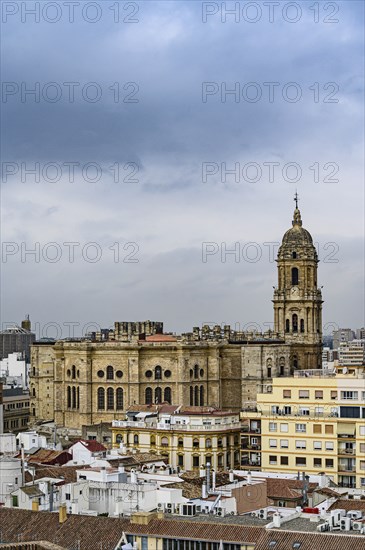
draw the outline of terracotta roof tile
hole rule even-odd
[[[343,499],[338,499],[329,507],[329,511],[336,509],[343,509],[347,511],[352,510],[361,510],[365,513],[365,500]]]
[[[351,535],[326,533],[314,533],[291,531],[268,530],[262,533],[254,550],[292,550],[297,548],[297,550],[347,550],[351,548],[351,550],[364,550],[365,546],[365,537],[355,535]],[[271,544],[276,540],[276,545]],[[299,546],[294,546],[296,542]]]

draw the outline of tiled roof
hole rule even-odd
[[[343,509],[347,511],[352,510],[361,510],[365,513],[365,500],[345,499],[338,499],[329,507],[329,511],[336,509]]]
[[[79,550],[88,550],[99,549],[101,542],[103,550],[114,550],[123,533],[138,535],[148,535],[171,538],[180,538],[220,542],[219,541],[242,543],[256,543],[263,528],[248,526],[202,522],[193,522],[187,530],[186,523],[178,520],[156,519],[150,521],[148,525],[132,524],[129,520],[121,518],[114,518],[94,517],[78,515],[69,515],[67,519],[63,524],[59,523],[58,514],[5,508],[0,508],[0,521],[2,528],[3,541],[7,542],[32,540],[40,538],[68,548],[73,548],[80,542]]]
[[[256,546],[255,550],[336,550],[364,550],[365,546],[365,537],[353,535],[325,533],[314,533],[271,530],[262,533]],[[272,544],[276,540],[276,545]],[[299,546],[294,546],[296,542]]]
[[[37,452],[29,456],[26,456],[26,460],[28,463],[49,464],[64,463],[72,459],[72,455],[66,451],[58,451],[43,449],[39,449]]]
[[[297,500],[302,498],[301,490],[303,486],[303,481],[299,480],[287,479],[270,478],[266,478],[267,486],[267,492],[268,498],[275,499],[293,500]],[[310,494],[318,487],[318,483],[308,483],[308,493]]]
[[[143,343],[144,341],[149,342],[176,342],[177,340],[178,339],[174,336],[169,334],[153,334],[155,335],[146,336],[145,340],[141,340],[139,341]]]
[[[64,483],[71,483],[77,481],[77,476],[76,471],[86,468],[88,466],[67,466],[63,467],[53,466],[36,466],[35,471],[35,480],[45,477],[56,478],[64,478]],[[32,481],[33,477],[30,472],[26,471],[25,474],[25,482],[27,483]]]
[[[339,493],[328,487],[323,487],[325,488],[316,489],[315,492],[322,495],[330,497],[337,497],[337,498],[341,496],[341,493]]]
[[[29,497],[33,497],[44,496],[44,494],[39,488],[37,485],[31,486],[24,486],[20,488],[22,492],[23,492],[29,496]]]
[[[95,440],[86,440],[80,439],[76,441],[75,441],[72,446],[76,444],[76,443],[80,443],[92,453],[97,452],[104,452],[107,450],[106,447]]]

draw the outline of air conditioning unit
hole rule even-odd
[[[177,504],[175,506],[175,513],[178,514],[180,513],[180,506],[181,505]]]
[[[164,507],[163,503],[158,503],[157,505],[157,509],[158,511],[162,511]]]
[[[351,510],[347,512],[347,517],[351,518],[353,520],[361,519],[362,517],[362,511],[358,510]]]
[[[352,529],[357,531],[361,531],[364,525],[362,522],[357,521],[353,521],[352,524]]]
[[[216,515],[218,516],[222,516],[223,515],[222,511],[217,511]]]
[[[324,532],[329,530],[329,525],[328,523],[324,523],[317,526],[317,531],[322,532]]]
[[[340,530],[343,531],[349,531],[351,528],[351,519],[347,517],[340,519]]]
[[[258,516],[261,519],[265,519],[266,521],[267,517],[267,509],[260,509]]]
[[[173,504],[169,503],[166,505],[166,509],[169,514],[172,510],[172,505]]]

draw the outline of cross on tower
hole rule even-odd
[[[299,201],[298,197],[298,193],[296,191],[294,198],[294,200],[296,204],[296,210],[298,207],[298,199]]]

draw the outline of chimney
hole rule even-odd
[[[207,486],[205,482],[203,482],[202,487],[202,499],[206,499],[207,497]]]
[[[67,515],[66,504],[61,504],[59,508],[59,523],[62,524],[67,521]]]
[[[248,471],[247,476],[247,483],[249,486],[252,482],[252,476],[251,471]]]
[[[229,473],[229,482],[232,483],[234,482],[234,474],[233,470],[230,470]]]
[[[216,473],[214,469],[212,469],[212,491],[214,492],[216,488]]]
[[[274,513],[273,515],[273,519],[274,527],[276,528],[280,528],[281,522],[280,514],[278,513]]]
[[[209,494],[210,490],[210,469],[211,465],[210,462],[207,462],[206,465],[206,486],[207,494]]]

